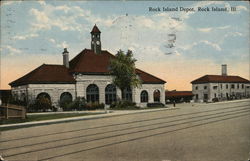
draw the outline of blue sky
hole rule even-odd
[[[172,1],[104,1],[20,1],[6,1],[1,4],[1,78],[0,88],[9,88],[8,83],[27,73],[43,63],[52,64],[62,64],[62,52],[64,47],[67,47],[70,53],[70,58],[74,58],[83,48],[90,48],[90,31],[95,23],[101,31],[102,48],[109,51],[114,54],[120,49],[124,50],[131,49],[134,53],[138,67],[167,81],[166,89],[191,90],[191,81],[205,74],[220,74],[221,64],[228,64],[228,74],[233,75],[239,75],[245,78],[249,79],[249,2],[197,1],[180,1],[176,2]],[[194,8],[196,12],[149,12],[149,7],[177,7]],[[228,7],[236,7],[236,12],[198,12],[197,7]],[[177,36],[173,44],[175,47],[169,48],[170,42],[173,38],[171,34]]]

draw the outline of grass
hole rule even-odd
[[[142,108],[135,106],[129,106],[131,107],[121,108],[112,108],[109,110],[144,110],[153,109],[164,108],[168,108],[168,106],[162,107],[159,106],[155,107],[150,107]]]
[[[51,120],[59,119],[64,118],[76,117],[81,116],[85,116],[90,115],[101,114],[99,113],[90,113],[92,114],[84,113],[63,113],[61,114],[49,114],[33,115],[26,116],[28,117],[25,119],[14,119],[2,120],[0,121],[0,125],[7,124],[12,124],[28,122],[38,121]]]

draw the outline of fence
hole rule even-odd
[[[14,105],[10,104],[9,104],[6,106],[1,105],[0,108],[0,117],[1,121],[3,119],[18,118],[25,119],[26,117],[26,111],[25,107],[21,106]]]

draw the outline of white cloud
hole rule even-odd
[[[60,28],[63,31],[80,31],[81,29],[81,24],[77,23],[75,19],[79,17],[79,13],[76,12],[76,10],[72,9],[68,6],[67,5],[59,6],[45,5],[47,6],[43,6],[42,10],[39,10],[34,8],[30,9],[29,13],[35,17],[35,21],[34,21],[31,23],[32,27],[32,31],[37,32],[35,31],[42,30],[50,30],[53,26],[56,27]],[[54,12],[58,10],[61,10],[65,13],[60,16],[56,15]],[[67,12],[71,12],[72,15],[71,16],[65,15],[63,15],[69,13]]]
[[[65,41],[62,42],[62,43],[55,45],[59,48],[68,48],[69,46],[69,44]]]
[[[44,0],[40,0],[36,2],[40,3],[39,4],[43,6],[47,4],[46,3]]]
[[[62,10],[66,13],[68,13],[68,12],[70,9],[71,8],[65,5],[61,6],[59,6],[55,7],[55,10]]]
[[[197,29],[198,31],[207,33],[212,31],[215,30],[219,30],[217,29],[222,30],[227,29],[231,27],[232,26],[227,25],[225,26],[217,27],[211,28],[213,27],[207,28],[199,28]]]
[[[203,32],[209,32],[213,29],[211,28],[198,28],[198,31]]]
[[[184,51],[187,50],[191,50],[193,47],[198,46],[201,44],[204,44],[210,46],[216,50],[221,51],[222,50],[220,46],[218,44],[210,42],[211,41],[204,40],[200,40],[202,41],[191,43],[193,44],[184,45],[180,47],[177,48],[180,49]]]
[[[40,36],[37,34],[29,34],[27,35],[18,35],[13,37],[14,39],[19,40],[25,40],[29,38],[32,38]]]
[[[210,46],[219,51],[221,51],[221,47],[217,44],[210,42],[206,40],[203,40],[198,43],[203,43]]]
[[[48,40],[53,43],[56,43],[55,39],[51,38]]]
[[[242,33],[238,32],[228,32],[228,33],[224,35],[224,36],[219,42],[219,44],[222,44],[225,40],[226,39],[229,37],[243,37],[244,35]]]
[[[16,3],[21,3],[21,1],[0,1],[1,6],[10,5]]]
[[[49,19],[45,12],[41,11],[39,11],[36,9],[32,8],[30,11],[31,14],[35,16],[37,21],[41,23],[48,23]]]
[[[226,25],[227,26],[216,27],[219,29],[223,29],[221,30],[226,29],[227,29],[231,27],[230,25]]]
[[[10,52],[7,53],[11,55],[17,54],[20,54],[21,52],[21,50],[15,48],[9,45],[5,45],[7,46],[3,46],[2,48],[3,49],[1,50],[6,49]]]

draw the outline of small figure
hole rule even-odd
[[[173,102],[173,107],[175,107],[175,99]]]

